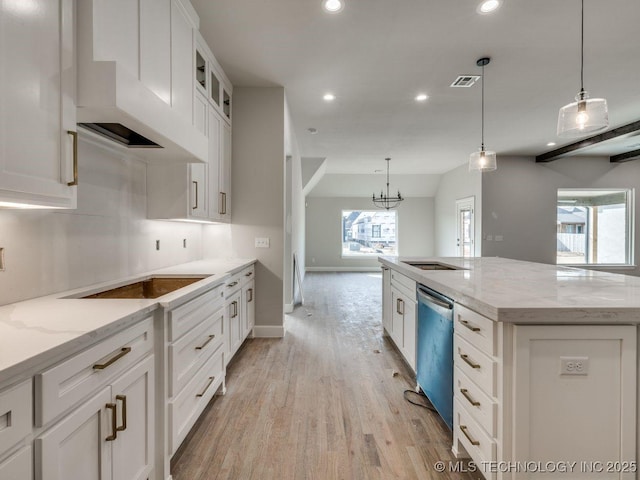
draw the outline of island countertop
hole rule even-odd
[[[383,257],[378,260],[384,265],[406,276],[451,298],[461,304],[496,321],[517,323],[592,324],[640,324],[640,278],[632,276],[569,267],[528,262],[495,257],[478,257],[470,258],[448,257]],[[422,270],[404,262],[432,262],[452,266],[458,270]]]

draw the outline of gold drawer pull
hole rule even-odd
[[[203,391],[200,393],[196,394],[196,397],[199,398],[204,396],[206,392],[214,381],[215,379],[215,377],[209,377],[209,380]]]
[[[235,281],[227,285],[227,288],[230,288],[236,286],[238,283],[238,281]]]
[[[480,442],[472,438],[467,431],[467,426],[463,425],[458,426],[465,436],[473,446],[479,446],[480,444]]]
[[[472,398],[469,394],[467,389],[460,389],[461,394],[464,396],[471,405],[477,407],[481,405],[480,402],[477,401]]]
[[[103,364],[97,364],[93,365],[93,369],[100,370],[106,369],[107,368],[126,355],[131,352],[131,347],[125,347],[121,349],[120,353],[119,353],[105,363]]]
[[[111,420],[112,434],[105,438],[106,441],[113,441],[117,439],[117,430],[118,432],[117,425],[117,407],[115,403],[107,403],[106,406],[107,409],[112,410],[112,416]]]
[[[126,395],[116,395],[116,401],[121,401],[122,403],[122,425],[116,428],[116,431],[125,431],[127,427],[127,399]]]
[[[245,274],[245,277],[250,277],[253,273],[254,272],[249,272]]]
[[[474,332],[478,332],[482,329],[481,328],[471,325],[468,321],[464,320],[459,320],[462,325],[470,330]]]
[[[247,290],[248,298],[247,302],[249,303],[253,301],[253,288],[251,288]]]
[[[480,369],[481,367],[481,365],[473,363],[466,354],[460,354],[460,356],[465,363],[466,363],[470,366],[475,369]]]
[[[195,347],[195,350],[201,350],[205,348],[215,337],[215,333],[214,335],[209,335],[207,339],[202,345],[198,346]]]

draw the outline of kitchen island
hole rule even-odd
[[[418,318],[415,288],[423,285],[453,300],[453,452],[460,456],[469,456],[487,479],[536,478],[636,478],[637,440],[637,325],[640,321],[640,279],[628,276],[497,258],[415,258],[379,257],[383,267],[383,327],[414,371],[420,368],[416,342]]]

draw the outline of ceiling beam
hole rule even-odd
[[[610,163],[620,163],[627,162],[633,160],[640,159],[640,149],[618,154],[610,157]]]
[[[570,155],[575,155],[581,151],[597,145],[603,142],[611,140],[620,137],[626,136],[640,131],[640,121],[637,121],[599,134],[559,148],[540,155],[536,156],[536,163],[548,163]],[[613,158],[625,155],[627,153],[610,157],[613,163]],[[631,158],[618,160],[618,162],[631,160]]]

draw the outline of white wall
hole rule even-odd
[[[6,270],[0,273],[0,305],[120,278],[158,268],[200,259],[202,254],[202,227],[198,225],[146,220],[146,165],[112,149],[106,149],[87,142],[81,134],[79,145],[79,167],[78,208],[74,210],[44,211],[0,210],[0,246],[5,249]],[[155,249],[155,240],[161,240],[160,252]],[[182,248],[183,238],[187,238],[187,249]]]
[[[437,256],[457,256],[457,248],[456,201],[468,197],[475,197],[475,256],[481,256],[481,246],[483,198],[482,174],[476,172],[472,173],[468,171],[468,166],[466,163],[442,175],[435,198],[435,252]],[[483,174],[491,176],[494,172]]]
[[[606,157],[570,157],[544,164],[536,164],[533,157],[498,157],[498,170],[483,176],[483,235],[502,235],[504,240],[500,242],[483,240],[483,256],[496,256],[554,264],[556,260],[556,221],[557,189],[562,188],[640,188],[640,161],[612,165]],[[636,232],[639,224],[640,207],[636,196],[635,213]],[[636,240],[635,257],[639,259],[640,249]],[[640,274],[638,268],[624,273]]]
[[[232,225],[205,226],[204,254],[206,258],[233,257],[257,259],[256,272],[256,334],[260,336],[283,335],[284,230],[285,126],[285,107],[284,88],[265,88],[239,87],[234,89],[232,147]],[[255,237],[270,237],[270,248],[255,248]]]
[[[306,220],[306,265],[308,270],[319,269],[329,270],[368,269],[381,267],[376,258],[341,258],[341,248],[342,210],[371,210],[375,208],[370,198],[336,197],[307,197]],[[434,256],[434,199],[427,197],[411,197],[406,199],[398,206],[398,244],[400,256]]]

